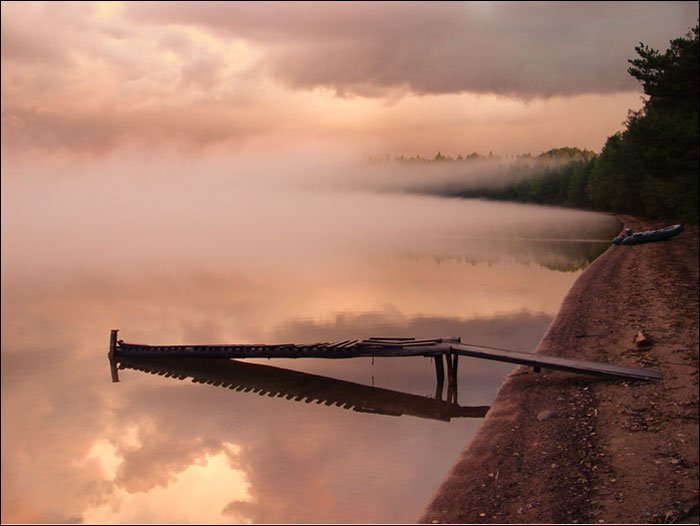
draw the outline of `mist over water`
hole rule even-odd
[[[169,158],[148,161],[135,157],[60,166],[16,166],[2,172],[2,262],[3,520],[13,522],[413,522],[479,424],[481,413],[512,366],[476,360],[461,360],[457,409],[436,395],[434,366],[429,359],[251,360],[258,368],[199,369],[176,363],[157,376],[135,366],[119,371],[120,382],[112,385],[106,355],[109,329],[118,328],[124,341],[150,343],[264,343],[330,341],[381,335],[421,337],[460,336],[467,342],[531,351],[542,336],[574,279],[604,248],[619,226],[613,217],[593,213],[515,204],[430,197],[359,184],[348,189],[347,178],[371,179],[371,173],[345,155],[280,154],[261,159],[247,157]],[[300,385],[314,390],[314,402],[299,397]]]
[[[312,260],[339,262],[356,259],[358,255],[427,252],[439,257],[460,255],[478,260],[503,258],[502,240],[608,240],[595,233],[613,229],[614,220],[596,213],[535,206],[409,195],[404,193],[424,184],[435,184],[436,177],[461,178],[469,185],[469,174],[411,167],[388,174],[376,168],[341,160],[315,162],[302,156],[272,156],[273,160],[237,158],[182,163],[177,159],[156,163],[139,163],[138,159],[86,165],[68,172],[51,173],[37,170],[17,176],[11,172],[3,178],[3,257],[8,272],[37,273],[49,262],[56,273],[68,273],[76,269],[141,275],[153,270],[178,269],[183,266],[209,269],[243,265],[273,268],[304,265]],[[485,160],[480,178],[496,181],[499,177]],[[347,182],[351,180],[356,187],[349,192]],[[388,187],[397,192],[386,195]]]
[[[509,156],[503,157],[490,155],[466,160],[437,162],[426,162],[426,159],[414,160],[404,158],[391,160],[387,159],[367,162],[363,168],[354,171],[333,184],[351,188],[390,192],[403,192],[433,194],[438,193],[444,194],[446,190],[498,189],[546,170],[556,168],[567,162],[561,159],[524,156]]]

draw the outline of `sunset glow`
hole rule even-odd
[[[230,152],[338,142],[359,155],[382,153],[431,155],[439,149],[450,154],[494,151],[501,154],[534,153],[565,145],[599,150],[607,136],[622,126],[627,110],[641,107],[639,86],[625,76],[626,60],[641,37],[658,46],[693,23],[697,13],[693,3],[660,4],[552,4],[464,3],[439,4],[393,3],[290,4],[250,3],[31,3],[11,2],[2,4],[2,94],[3,158],[92,157],[123,147],[177,149],[192,154],[216,147]]]

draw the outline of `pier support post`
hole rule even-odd
[[[457,374],[458,368],[458,354],[450,353],[445,355],[448,362],[448,370],[450,376],[448,380],[448,402],[455,404],[457,403],[458,395],[458,378]]]
[[[447,396],[447,401],[451,403],[456,403],[457,399],[457,377],[458,357],[459,356],[450,352],[444,354],[447,367],[447,377],[448,381]]]
[[[112,329],[110,336],[110,341],[108,357],[109,359],[112,382],[119,382],[117,367],[116,366],[115,353],[117,341],[117,336],[119,329]]]
[[[444,377],[445,375],[442,354],[438,354],[433,356],[436,374],[436,388],[435,399],[442,400],[444,381]]]
[[[433,357],[436,373],[437,383],[441,385],[444,383],[444,368],[442,358],[443,354],[439,354],[434,356]]]
[[[448,386],[452,385],[454,377],[453,370],[453,366],[452,357],[451,353],[444,353],[445,360],[447,369],[447,374]]]

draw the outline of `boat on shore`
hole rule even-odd
[[[630,229],[626,229],[623,234],[614,238],[611,243],[617,245],[633,245],[666,240],[677,235],[683,231],[683,225],[677,224],[662,229],[633,233]]]

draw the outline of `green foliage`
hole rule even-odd
[[[465,197],[483,197],[491,199],[516,201],[552,205],[562,205],[580,208],[591,208],[591,203],[588,191],[589,182],[596,157],[594,152],[566,147],[549,150],[534,158],[529,154],[518,157],[522,164],[514,163],[510,168],[511,174],[504,173],[502,178],[513,182],[504,185],[475,188],[452,188],[443,192],[449,195]],[[517,176],[520,172],[526,174]]]
[[[685,36],[671,41],[669,49],[664,54],[641,43],[635,49],[640,58],[630,60],[629,73],[640,81],[648,98],[641,111],[629,113],[625,130],[609,137],[600,155],[576,148],[557,148],[544,152],[535,158],[535,169],[524,170],[525,176],[506,178],[514,182],[506,186],[463,189],[451,188],[445,193],[467,197],[481,197],[587,208],[698,223],[698,192],[699,170],[698,149],[699,141],[698,94],[699,80],[698,25]],[[439,152],[434,161],[453,161]],[[481,157],[473,154],[457,160],[466,162]],[[529,155],[519,156],[518,161],[530,162],[534,159]],[[517,161],[512,170],[519,170]]]
[[[579,148],[571,147],[562,147],[548,150],[539,155],[538,159],[542,160],[546,159],[563,160],[567,161],[572,160],[583,160],[588,161],[595,157],[595,153],[589,150],[580,150]]]
[[[630,167],[633,161],[627,157],[628,153],[623,146],[623,137],[621,132],[609,137],[602,152],[593,165],[587,191],[591,203],[594,208],[609,211],[628,211],[638,200],[638,188],[633,184],[634,172]]]
[[[669,49],[663,54],[641,43],[635,49],[641,58],[629,60],[632,65],[627,71],[642,83],[645,94],[650,97],[646,105],[646,109],[655,108],[668,108],[675,109],[681,105],[689,109],[693,107],[697,110],[699,83],[698,72],[698,25],[683,37],[671,40]]]
[[[549,150],[534,158],[528,154],[519,157],[502,180],[513,181],[506,186],[462,189],[452,187],[440,192],[455,196],[479,197],[571,206],[698,223],[700,165],[698,156],[699,144],[699,27],[695,26],[689,33],[670,42],[670,46],[663,54],[641,43],[635,49],[640,58],[629,60],[631,66],[627,72],[640,81],[648,98],[640,112],[629,112],[625,130],[609,137],[600,155],[596,156],[593,152],[566,147]],[[453,159],[439,152],[432,160],[417,157],[396,159],[408,163],[467,163],[482,159],[495,159],[493,154],[483,157],[475,153]]]
[[[698,66],[699,62],[698,29],[697,25],[684,37],[672,40],[669,49],[663,54],[642,44],[635,48],[640,58],[630,60],[629,73],[641,82],[648,99],[641,111],[629,113],[626,131],[609,138],[593,169],[588,191],[591,202],[596,208],[698,223],[698,179],[699,175],[698,138]]]
[[[640,57],[630,61],[629,73],[640,81],[648,98],[642,111],[629,113],[625,131],[609,137],[600,155],[574,148],[557,148],[542,153],[536,159],[542,168],[504,188],[463,192],[459,194],[549,204],[556,204],[698,223],[699,140],[698,95],[699,80],[698,25],[684,37],[672,40],[669,49],[663,53],[642,44],[634,48]]]

